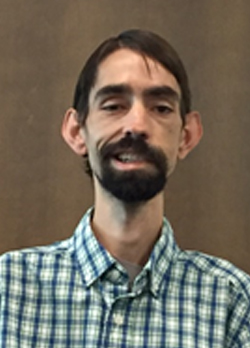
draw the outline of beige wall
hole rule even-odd
[[[250,161],[249,135],[250,131],[249,101],[250,61],[249,35],[250,31],[250,2],[231,0],[188,0],[59,0],[55,1],[11,0],[0,0],[1,15],[0,46],[1,57],[0,72],[0,100],[1,104],[0,131],[0,251],[40,244],[46,244],[70,235],[81,215],[92,202],[91,182],[83,173],[81,161],[71,153],[61,139],[59,129],[63,113],[70,104],[76,78],[88,54],[106,37],[132,27],[150,29],[170,40],[182,57],[189,72],[194,99],[194,107],[202,113],[205,132],[201,145],[179,167],[171,179],[166,194],[166,212],[176,231],[176,237],[182,247],[202,250],[229,259],[250,273],[250,187],[249,183]]]

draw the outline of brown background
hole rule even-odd
[[[250,120],[249,84],[250,78],[250,2],[246,0],[108,0],[45,0],[41,1],[27,0],[0,0],[0,104],[1,108],[0,127],[0,252],[40,244],[45,244],[70,236],[76,224],[86,208],[92,204],[92,194],[91,183],[83,172],[81,161],[73,155],[63,143],[59,130],[63,114],[70,104],[77,75],[90,52],[105,38],[131,27],[150,29],[164,36],[173,44],[183,59],[189,72],[193,95],[193,105],[202,113],[205,132],[201,145],[178,168],[171,180],[166,193],[166,212],[175,229],[177,239],[182,247],[202,250],[228,259],[250,273],[250,213],[249,209],[250,197],[249,175],[250,167],[250,150],[249,146]]]

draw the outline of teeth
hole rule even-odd
[[[123,153],[125,154],[120,154],[118,157],[119,160],[123,162],[132,162],[139,161],[140,159],[140,157],[138,155],[129,153]]]

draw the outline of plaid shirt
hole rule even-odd
[[[1,296],[0,319],[0,348],[96,348],[161,348],[165,347],[174,348],[250,348],[250,278],[228,262],[196,252],[183,252],[175,244],[170,224],[164,219],[162,233],[147,263],[135,280],[132,289],[128,291],[128,276],[126,272],[96,240],[90,229],[90,210],[82,219],[71,239],[48,246],[7,253],[0,258],[0,278]]]

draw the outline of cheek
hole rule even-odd
[[[162,139],[162,143],[165,144],[162,148],[167,158],[168,162],[169,172],[168,170],[169,175],[174,169],[176,165],[178,157],[180,144],[181,144],[181,138],[182,140],[180,128],[179,130],[173,127],[170,127],[166,133],[165,131]]]
[[[89,122],[87,126],[88,137],[91,143],[90,146],[98,151],[104,145],[108,143],[113,141],[117,141],[119,139],[120,133],[121,131],[119,127],[121,127],[121,121],[117,126],[117,122],[108,122],[100,118],[100,119],[93,124],[93,122]]]
[[[91,131],[90,133],[89,128],[86,127],[83,131],[84,136],[85,140],[87,156],[92,169],[96,168],[95,167],[95,163],[98,157],[96,145],[96,138],[91,137]]]
[[[99,130],[95,128],[95,130],[91,129],[91,131],[89,128],[86,137],[86,142],[87,152],[89,160],[89,162],[94,173],[99,173],[100,169],[100,162],[99,153],[101,148],[109,141],[107,136],[106,136]]]
[[[170,159],[168,157],[168,169],[167,176],[170,176],[174,170],[176,166],[177,162],[177,157]]]

